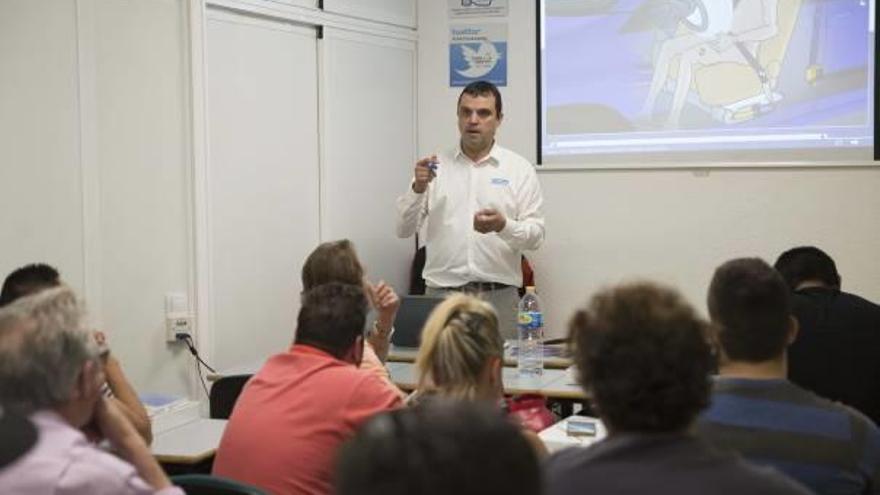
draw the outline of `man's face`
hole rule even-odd
[[[485,150],[491,147],[496,132],[501,123],[501,116],[496,113],[495,106],[495,98],[492,94],[485,96],[474,96],[467,94],[462,94],[458,109],[458,124],[463,148],[470,149]]]

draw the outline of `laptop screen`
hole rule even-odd
[[[392,344],[399,347],[418,347],[420,343],[420,337],[422,329],[427,319],[434,307],[442,301],[445,297],[431,296],[421,296],[407,295],[402,298],[400,309],[398,311],[395,322],[395,330],[391,340]]]

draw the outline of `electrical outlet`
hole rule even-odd
[[[166,318],[166,340],[169,342],[178,342],[178,335],[184,334],[187,335],[192,336],[193,319],[189,314],[183,313],[177,314],[169,314]]]
[[[189,310],[188,299],[186,293],[180,292],[172,292],[165,295],[165,311],[166,333],[166,341],[170,343],[178,342],[178,335],[184,334],[192,337],[193,325],[193,317]]]

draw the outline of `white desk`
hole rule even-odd
[[[418,353],[418,347],[400,347],[391,345],[389,349],[387,360],[389,362],[414,362]],[[544,361],[545,368],[550,369],[563,369],[572,365],[572,361],[570,357],[556,356],[545,356]],[[516,357],[511,355],[510,346],[505,346],[505,357],[504,362],[505,366],[516,367]]]
[[[526,378],[518,375],[516,368],[505,366],[502,370],[502,376],[505,392],[511,394],[533,393],[556,399],[581,401],[587,399],[586,395],[579,385],[575,384],[567,370],[559,369],[545,369],[542,376],[534,378]],[[414,390],[417,383],[414,363],[404,362],[387,362],[386,366],[390,373],[392,382],[402,389],[408,391]],[[243,374],[254,374],[263,366],[263,360],[233,367],[207,376],[209,381],[216,381],[219,377]]]
[[[604,425],[600,420],[596,419],[597,427],[595,436],[569,436],[566,432],[566,426],[568,417],[542,431],[539,433],[539,437],[543,442],[550,453],[570,447],[586,447],[601,440],[607,436],[607,431]]]
[[[512,394],[521,394],[530,393],[543,395],[550,398],[576,400],[586,400],[586,395],[580,387],[569,383],[570,379],[566,370],[552,369],[545,369],[543,374],[539,377],[523,377],[518,374],[516,368],[506,367],[501,369],[505,393]],[[392,381],[400,388],[407,391],[415,389],[417,382],[415,366],[413,363],[391,362],[386,365],[390,373]]]
[[[158,434],[153,440],[151,448],[153,454],[159,462],[183,464],[195,464],[211,457],[215,453],[223,434],[227,421],[223,420],[199,418]]]

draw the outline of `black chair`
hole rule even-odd
[[[27,418],[13,413],[0,407],[0,440],[0,468],[10,465],[28,453],[37,442],[38,438],[38,433],[36,428],[32,422]]]
[[[172,476],[171,480],[173,484],[183,489],[187,495],[267,495],[269,493],[250,485],[224,478],[211,475],[197,474],[187,474],[183,475]]]
[[[210,418],[215,419],[228,419],[243,388],[252,375],[248,374],[238,375],[225,376],[214,382],[211,388],[209,397],[210,413]]]

